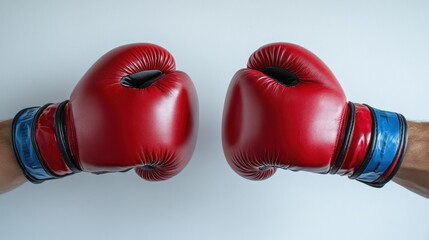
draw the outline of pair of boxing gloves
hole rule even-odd
[[[198,123],[198,101],[196,91],[188,74],[175,70],[175,61],[167,50],[152,44],[131,44],[114,49],[99,59],[80,80],[67,101],[24,109],[15,116],[12,126],[12,143],[17,160],[27,178],[34,183],[59,178],[82,171],[94,173],[123,172],[134,168],[138,175],[147,180],[165,180],[179,173],[190,160],[196,143]],[[318,57],[302,47],[287,43],[274,43],[262,47],[252,54],[245,69],[239,70],[232,79],[226,97],[223,117],[222,136],[224,153],[229,164],[240,175],[251,180],[263,180],[274,174],[277,168],[344,175],[375,187],[381,187],[393,177],[400,166],[407,145],[407,126],[405,118],[400,114],[379,110],[366,105],[347,102],[343,90],[330,70]]]

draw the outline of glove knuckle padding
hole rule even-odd
[[[276,43],[272,44],[269,44],[262,47],[252,54],[248,61],[247,68],[263,71],[267,67],[280,67],[286,69],[296,75],[302,83],[306,83],[319,84],[336,91],[340,90],[342,92],[341,87],[333,74],[327,66],[315,55],[309,51],[297,45],[288,43]]]
[[[146,70],[159,70],[165,73],[175,71],[175,62],[173,56],[168,51],[161,47],[156,45],[144,43],[145,44],[131,44],[119,47],[107,53],[99,59],[88,72],[94,72],[99,76],[103,73],[110,77],[116,74],[127,75]]]
[[[309,51],[296,45],[287,43],[276,43],[263,46],[250,56],[246,69],[239,70],[231,82],[226,98],[223,120],[223,146],[225,155],[229,163],[236,172],[249,179],[263,179],[273,175],[276,168],[345,175],[374,187],[381,187],[392,179],[401,164],[407,144],[407,120],[400,114],[346,101],[344,93],[334,75],[322,61]]]
[[[82,168],[88,171],[122,171],[133,166],[137,166],[136,173],[146,179],[153,180],[161,180],[169,178],[175,175],[183,169],[189,160],[195,145],[198,108],[195,89],[189,77],[184,72],[176,72],[174,59],[165,49],[151,44],[135,44],[124,46],[113,50],[101,58],[85,75],[73,91],[70,100],[69,114],[74,133],[75,139],[71,148]],[[159,70],[165,75],[146,88],[138,89],[121,86],[120,80],[125,76],[146,70]],[[138,167],[150,164],[154,169],[147,171]]]
[[[232,80],[226,97],[223,121],[223,144],[225,155],[229,163],[235,171],[246,178],[255,179],[265,179],[275,173],[274,168],[289,168],[293,170],[304,169],[327,174],[331,166],[345,121],[346,109],[346,98],[340,86],[332,73],[323,62],[310,52],[296,45],[282,43],[267,45],[257,50],[250,58],[248,62],[248,68],[238,71]],[[298,77],[298,84],[291,86],[285,86],[263,72],[268,67],[277,67],[285,69]]]
[[[163,180],[174,176],[184,168],[190,159],[196,143],[198,120],[198,101],[195,89],[190,78],[184,72],[176,71],[174,59],[168,51],[156,45],[139,43],[127,45],[114,49],[103,56],[90,68],[78,83],[72,93],[69,101],[37,107],[26,108],[17,113],[12,124],[12,141],[17,160],[27,178],[35,183],[62,177],[82,171],[99,174],[111,172],[124,172],[134,168],[139,176],[148,180]]]

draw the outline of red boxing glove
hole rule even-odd
[[[347,102],[343,90],[332,73],[322,61],[309,51],[294,44],[278,43],[264,46],[257,50],[250,58],[246,69],[239,70],[232,79],[226,98],[223,119],[223,147],[226,158],[231,167],[241,176],[254,180],[266,179],[276,172],[276,168],[345,175],[375,187],[381,187],[393,177],[400,165],[406,147],[407,137],[407,127],[405,118],[400,114],[379,110],[366,105]]]
[[[175,62],[169,52],[158,46],[151,44],[131,44],[114,49],[99,59],[82,78],[70,96],[70,100],[57,104],[48,104],[42,107],[27,108],[18,113],[14,119],[12,136],[14,148],[18,162],[29,180],[36,183],[49,179],[58,178],[81,171],[96,173],[120,172],[135,168],[138,175],[145,179],[154,181],[168,179],[181,171],[190,159],[196,142],[198,119],[198,105],[196,91],[188,75],[175,69]]]

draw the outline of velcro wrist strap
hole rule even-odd
[[[39,183],[45,180],[54,178],[44,166],[41,158],[38,153],[37,145],[34,138],[34,125],[38,115],[45,108],[37,107],[32,107],[21,110],[15,117],[12,124],[12,144],[15,154],[17,161],[21,167],[25,175],[31,182],[35,183]]]
[[[371,183],[375,182],[382,177],[390,169],[400,153],[403,139],[403,123],[401,122],[399,114],[391,112],[379,110],[368,106],[370,109],[373,116],[374,126],[373,133],[375,144],[373,149],[368,154],[369,161],[367,163],[362,172],[356,179],[366,183]]]

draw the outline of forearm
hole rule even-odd
[[[429,123],[424,123],[408,122],[408,144],[404,158],[401,166],[394,178],[393,181],[414,192],[427,198],[429,198]]]
[[[0,194],[7,192],[19,186],[27,181],[20,168],[16,160],[11,144],[11,127],[12,123],[11,119],[6,121],[0,122]]]

